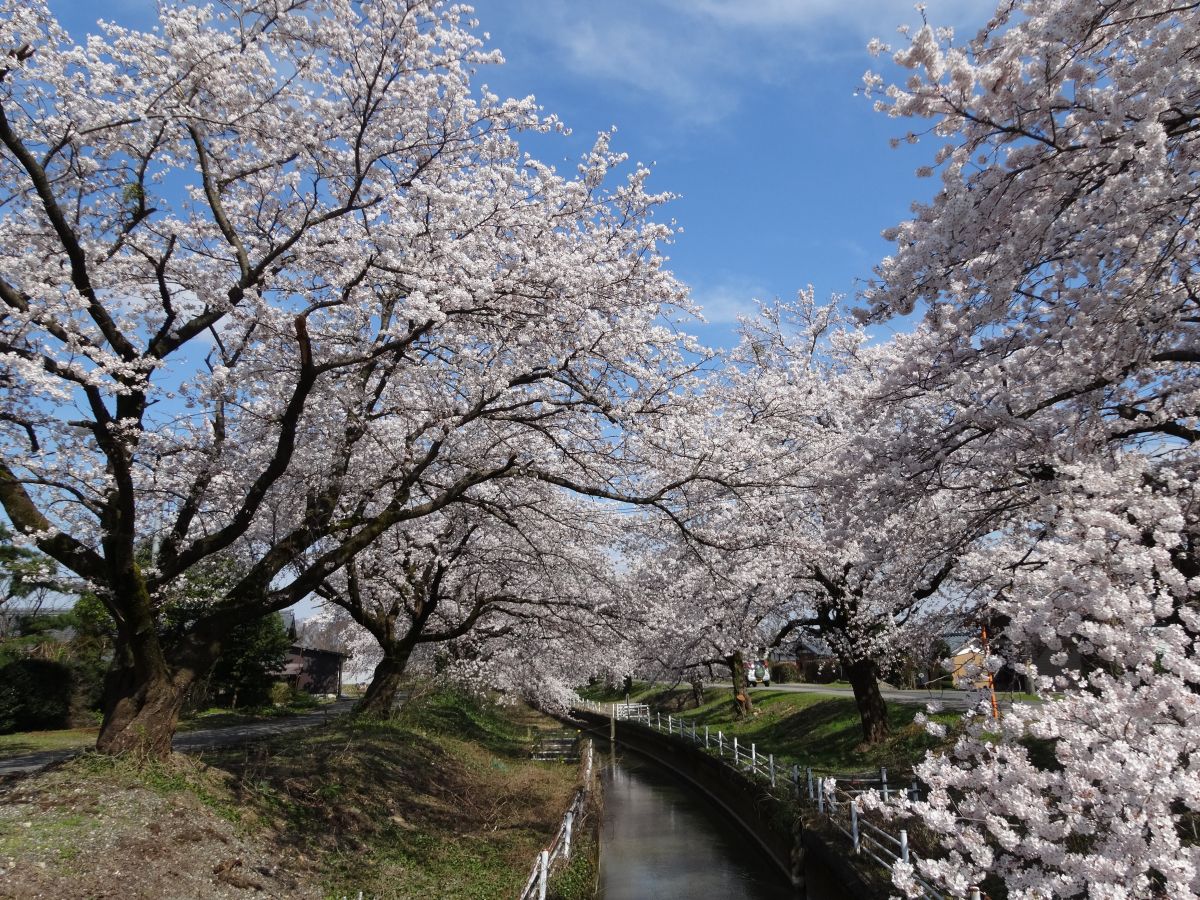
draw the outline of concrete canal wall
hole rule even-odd
[[[701,752],[679,737],[663,734],[630,721],[615,722],[617,745],[644,755],[686,781],[704,795],[757,842],[771,861],[797,888],[798,896],[859,898],[870,900],[887,897],[887,893],[871,887],[857,872],[847,858],[846,850],[834,846],[813,829],[807,829],[796,809],[771,796],[761,784],[741,774],[719,759]],[[609,737],[612,723],[608,717],[584,710],[575,710],[574,718],[599,736]]]

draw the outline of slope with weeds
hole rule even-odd
[[[575,766],[529,760],[530,729],[554,724],[526,710],[509,709],[453,692],[443,692],[418,700],[396,721],[366,722],[347,719],[243,747],[137,767],[130,761],[88,754],[32,777],[10,779],[0,793],[0,897],[96,898],[356,897],[399,898],[487,898],[516,895],[538,851],[554,833],[576,782]]]
[[[708,702],[697,708],[684,708],[691,692],[676,690],[648,694],[642,699],[653,708],[683,719],[690,729],[693,720],[701,732],[706,724],[714,738],[719,729],[730,739],[735,735],[744,747],[754,742],[761,753],[774,753],[778,761],[790,766],[792,762],[830,772],[851,773],[863,772],[885,766],[899,777],[909,771],[912,765],[924,757],[926,751],[944,748],[953,739],[937,739],[912,720],[920,711],[918,707],[894,703],[887,704],[891,736],[876,745],[863,745],[859,714],[852,698],[831,694],[772,691],[754,691],[754,714],[740,719],[728,691],[710,691]],[[948,735],[953,735],[953,726],[960,721],[959,713],[944,713],[928,717],[947,726]]]

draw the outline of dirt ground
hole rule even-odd
[[[220,774],[189,757],[175,755],[169,762],[142,770],[119,760],[85,756],[33,777],[14,779],[0,787],[0,898],[135,898],[149,900],[218,898],[323,896],[319,885],[303,862],[280,852],[270,841],[238,824],[227,803],[229,788]]]
[[[517,894],[538,851],[554,833],[574,789],[578,766],[531,761],[529,751],[536,730],[555,725],[531,710],[520,712],[452,694],[433,696],[394,722],[377,723],[343,720],[239,748],[207,752],[203,757],[175,755],[167,762],[139,767],[128,761],[89,753],[31,776],[0,779],[0,898],[97,898],[165,900],[201,898],[353,898],[359,896],[392,900],[465,898],[488,900]]]

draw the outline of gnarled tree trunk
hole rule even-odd
[[[96,747],[101,752],[114,754],[129,753],[141,758],[163,759],[170,754],[172,741],[178,722],[187,686],[168,676],[156,676],[144,679],[137,678],[131,667],[122,666],[107,679],[104,717]]]
[[[105,679],[104,716],[96,747],[98,751],[112,754],[129,753],[141,758],[162,759],[169,755],[187,690],[196,679],[204,674],[216,656],[216,648],[182,665],[169,665],[155,634],[151,640],[138,640],[136,634],[132,640],[118,639],[115,657]]]
[[[856,703],[860,716],[865,744],[872,744],[884,740],[890,731],[886,706],[879,689],[879,669],[875,661],[868,659],[861,659],[852,661],[843,661],[843,667],[852,686]]]
[[[354,708],[354,715],[373,718],[385,718],[393,714],[402,680],[412,649],[396,649],[391,651],[385,650],[384,656],[375,668],[371,681],[364,695]]]

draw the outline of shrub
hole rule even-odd
[[[74,681],[70,668],[62,663],[44,659],[27,658],[12,661],[0,669],[0,734],[16,731],[41,730],[69,727]]]
[[[273,705],[278,706],[287,706],[293,701],[293,691],[290,685],[282,681],[277,681],[271,686],[270,693],[270,700]]]
[[[794,683],[800,681],[800,670],[796,663],[790,662],[776,662],[770,667],[771,679],[774,683],[781,684]]]
[[[840,667],[835,663],[828,660],[806,660],[799,667],[799,680],[805,683],[826,684],[838,680],[840,673]]]
[[[273,688],[291,645],[291,638],[278,612],[235,626],[226,636],[221,655],[215,663],[209,677],[209,687],[213,695],[222,703],[234,708],[264,706],[273,700]]]

